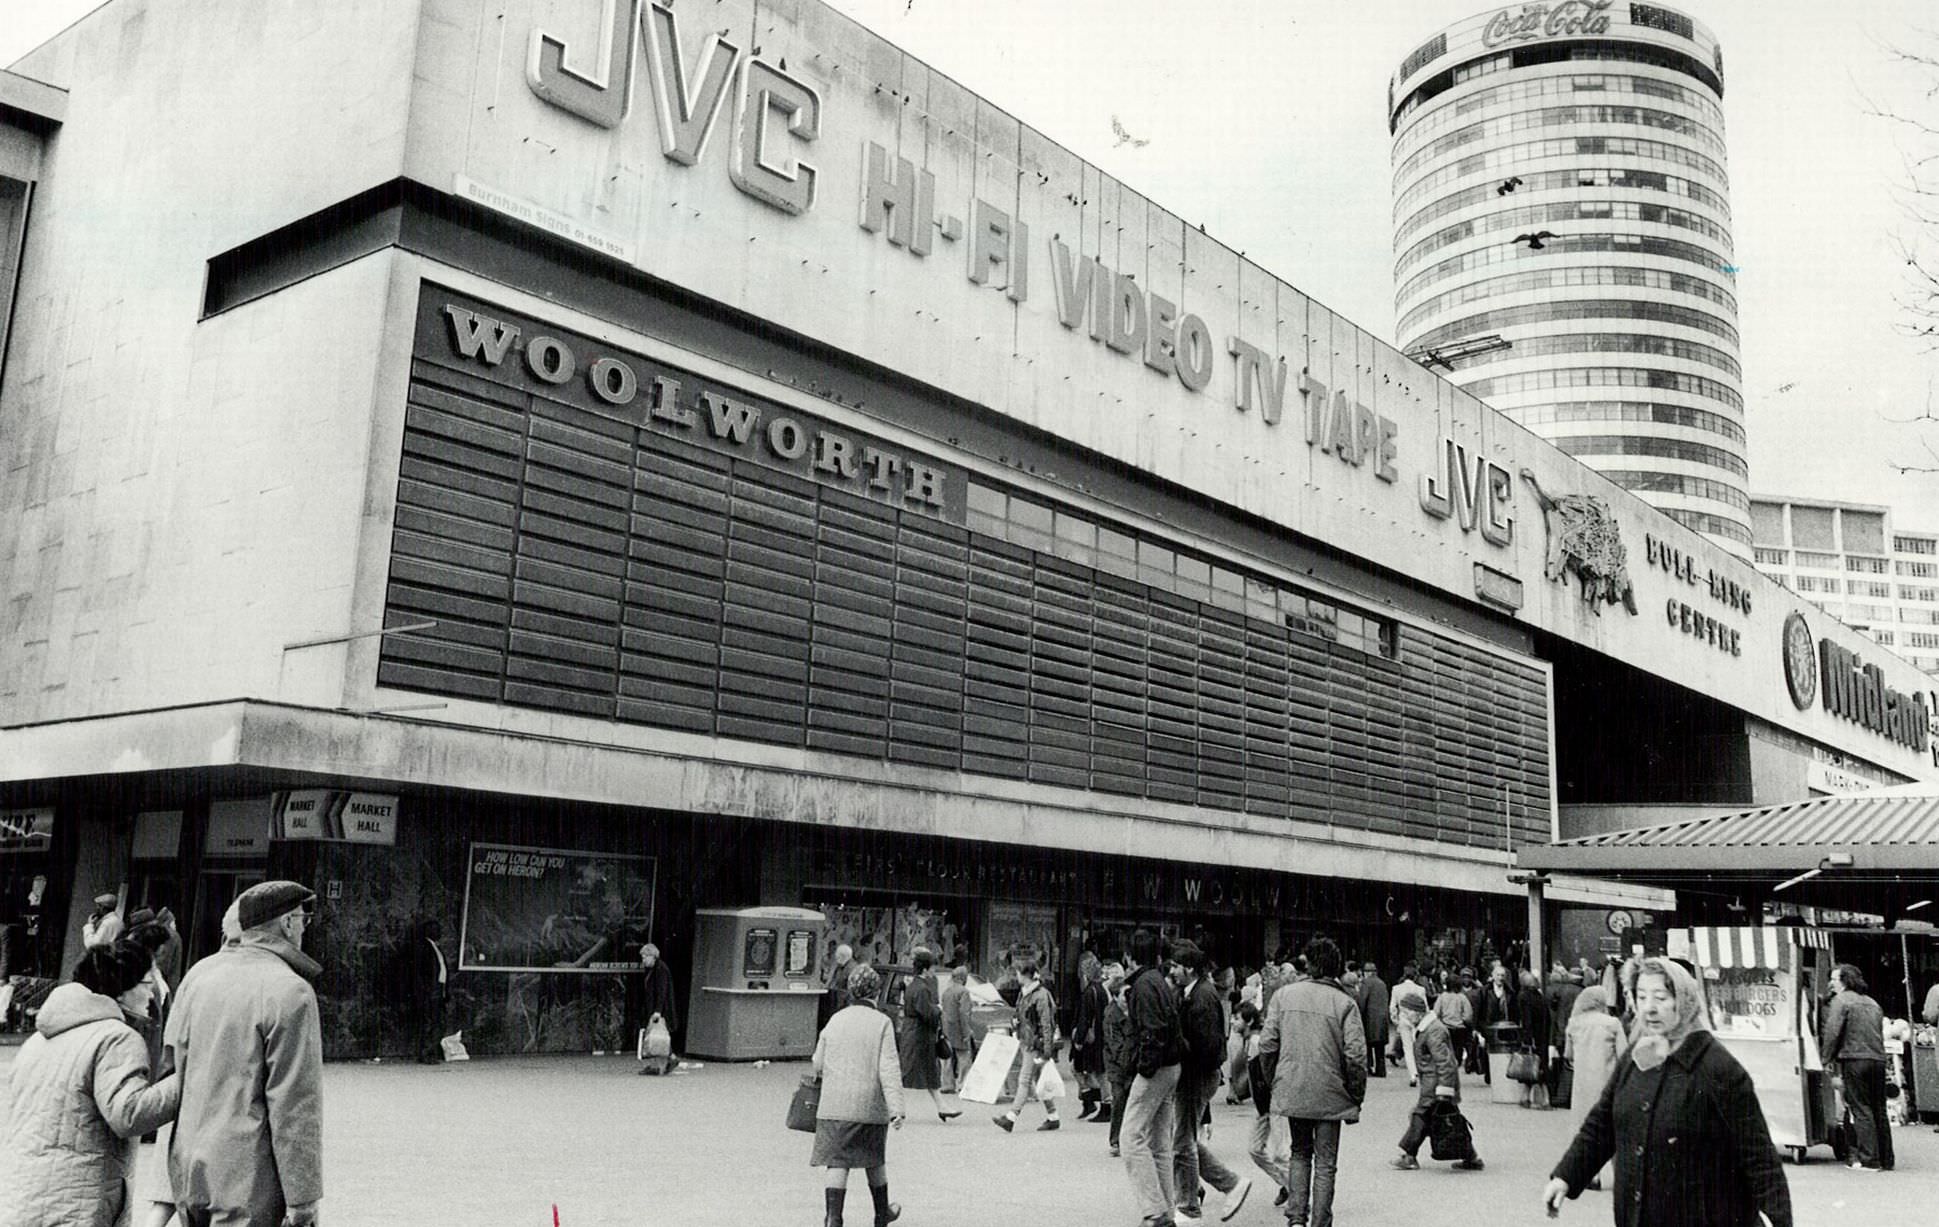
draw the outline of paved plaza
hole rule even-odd
[[[716,1064],[669,1078],[636,1078],[631,1059],[588,1057],[483,1059],[456,1066],[334,1064],[326,1067],[325,1227],[446,1224],[551,1227],[555,1205],[561,1227],[820,1224],[819,1173],[807,1167],[810,1138],[782,1128],[786,1100],[805,1063],[752,1066]],[[1013,1136],[993,1127],[979,1104],[946,1126],[917,1098],[908,1124],[890,1140],[891,1187],[908,1227],[1085,1227],[1138,1222],[1123,1170],[1106,1152],[1106,1128],[1069,1120],[1057,1133],[1035,1133],[1036,1108]],[[1487,1171],[1467,1174],[1427,1161],[1416,1174],[1386,1169],[1413,1097],[1403,1077],[1372,1082],[1364,1121],[1346,1131],[1336,1218],[1342,1227],[1410,1227],[1422,1223],[1485,1223],[1492,1227],[1544,1223],[1537,1197],[1547,1172],[1566,1145],[1566,1115],[1489,1104],[1478,1081],[1463,1090]],[[1939,1135],[1919,1125],[1897,1131],[1899,1171],[1889,1175],[1848,1171],[1818,1147],[1807,1165],[1787,1167],[1799,1226],[1852,1222],[1874,1227],[1928,1225],[1939,1202]],[[1216,1106],[1213,1148],[1236,1167],[1242,1160],[1250,1109]],[[1609,1193],[1589,1193],[1566,1208],[1560,1222],[1599,1227],[1610,1222]],[[1233,1223],[1277,1225],[1270,1188],[1256,1191]],[[858,1173],[850,1197],[849,1223],[867,1227],[870,1203]],[[17,1050],[0,1049],[0,1078]]]

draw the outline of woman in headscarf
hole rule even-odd
[[[1791,1227],[1793,1221],[1786,1180],[1748,1073],[1712,1034],[1700,986],[1692,973],[1669,959],[1643,960],[1632,992],[1637,1015],[1629,1046],[1543,1191],[1543,1202],[1552,1216],[1584,1190],[1606,1162],[1614,1159],[1614,1219],[1619,1227],[1758,1227],[1760,1212],[1775,1227]]]
[[[1615,1069],[1625,1041],[1621,1023],[1609,1012],[1606,991],[1600,987],[1585,988],[1577,998],[1567,1027],[1564,1056],[1571,1062],[1573,1073],[1571,1107],[1571,1132],[1579,1132],[1589,1112],[1599,1100]],[[1605,1164],[1588,1183],[1590,1189],[1601,1189]]]
[[[1551,1061],[1550,1035],[1553,1023],[1551,1011],[1542,988],[1540,976],[1534,971],[1524,969],[1519,976],[1520,989],[1515,998],[1515,1020],[1520,1027],[1519,1040],[1522,1050],[1534,1054],[1538,1065],[1538,1082],[1521,1084],[1519,1106],[1545,1110],[1549,1108],[1547,1086]]]

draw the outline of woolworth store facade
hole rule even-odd
[[[714,16],[633,0],[352,0],[297,12],[230,0],[113,0],[2,78],[13,312],[0,391],[0,701],[3,920],[39,975],[71,960],[89,898],[174,907],[199,953],[233,892],[268,875],[314,883],[329,1053],[349,1057],[403,1049],[386,982],[418,924],[436,920],[452,967],[455,1025],[483,1052],[615,1047],[639,946],[659,945],[686,995],[699,909],[764,904],[816,907],[865,956],[899,962],[920,941],[991,971],[1019,941],[1037,944],[1061,973],[1140,923],[1199,936],[1233,964],[1326,930],[1364,957],[1479,957],[1528,935],[1515,848],[1637,817],[1803,795],[1814,763],[1880,783],[1935,776],[1920,675],[1216,241],[819,3],[721,2]],[[1795,696],[1785,674],[1789,619],[1876,670],[1898,737]],[[1664,893],[1560,878],[1547,887],[1564,950],[1618,910],[1647,920],[1674,905]]]

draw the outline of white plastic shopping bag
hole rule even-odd
[[[462,1030],[441,1038],[440,1044],[445,1062],[469,1061],[469,1054],[462,1041]]]
[[[1044,1062],[1037,1077],[1035,1088],[1038,1099],[1046,1104],[1050,1104],[1063,1097],[1067,1092],[1056,1061],[1052,1059]]]
[[[969,1071],[962,1081],[958,1097],[964,1100],[993,1105],[1001,1102],[1003,1085],[1015,1061],[1019,1045],[1015,1036],[992,1030],[983,1042]]]

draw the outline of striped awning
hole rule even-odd
[[[1784,955],[1793,945],[1830,950],[1830,935],[1822,930],[1796,926],[1743,926],[1723,927],[1697,926],[1689,929],[1692,959],[1699,967],[1785,969],[1790,962]]]

